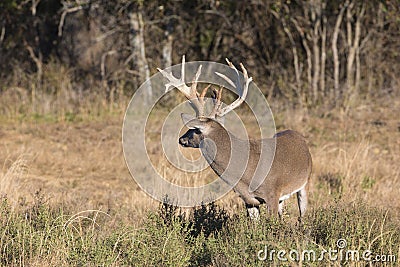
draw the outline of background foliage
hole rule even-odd
[[[159,67],[166,67],[180,62],[181,55],[186,54],[188,60],[206,60],[222,62],[226,56],[234,62],[243,62],[266,95],[286,100],[303,107],[314,107],[322,104],[328,107],[352,107],[360,98],[369,100],[373,97],[398,95],[400,51],[400,16],[398,1],[318,1],[224,1],[210,0],[180,1],[176,0],[156,1],[119,0],[115,1],[89,0],[84,1],[62,0],[9,0],[0,2],[0,49],[1,93],[16,87],[20,88],[16,95],[26,94],[28,103],[34,103],[41,92],[56,94],[63,90],[70,90],[68,99],[75,105],[65,105],[69,112],[76,113],[79,99],[86,98],[89,90],[102,95],[104,101],[118,103],[124,95],[130,94]],[[36,83],[25,82],[21,75],[34,75]],[[68,84],[61,84],[58,75],[62,75]],[[36,108],[35,112],[47,112]]]

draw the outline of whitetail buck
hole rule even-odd
[[[239,73],[232,63],[227,60],[229,66],[237,73],[236,83],[221,73],[215,73],[237,89],[239,98],[229,105],[222,108],[221,96],[222,88],[218,90],[213,89],[213,97],[214,107],[210,115],[204,116],[205,104],[205,96],[209,85],[199,94],[196,89],[201,70],[200,65],[190,87],[184,83],[185,60],[183,56],[181,79],[177,78],[163,70],[158,69],[169,82],[166,85],[168,91],[169,86],[174,86],[186,96],[196,113],[196,117],[186,114],[182,114],[182,119],[188,130],[179,140],[179,144],[185,147],[200,148],[204,157],[217,175],[233,187],[234,191],[238,193],[244,201],[250,218],[259,219],[259,206],[265,203],[270,214],[282,216],[283,202],[293,194],[297,194],[298,205],[301,219],[307,207],[307,193],[312,167],[312,160],[305,140],[297,131],[288,130],[277,133],[272,138],[259,140],[241,140],[225,129],[221,122],[224,115],[236,108],[244,102],[252,79],[248,77],[247,70],[240,64],[245,82],[241,85]],[[258,164],[268,164],[265,157],[260,157],[260,150],[272,152],[270,168],[257,188],[250,189]],[[240,170],[233,165],[241,161],[246,163],[245,167]],[[233,164],[229,162],[232,158],[233,153],[237,161]],[[248,152],[242,153],[245,148],[247,143]],[[213,142],[205,142],[209,139]]]

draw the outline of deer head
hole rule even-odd
[[[206,86],[200,93],[197,91],[198,79],[201,74],[201,64],[199,67],[192,81],[191,86],[186,85],[184,80],[185,72],[185,58],[183,55],[181,67],[181,78],[179,79],[173,76],[172,73],[168,73],[164,70],[158,69],[161,73],[168,81],[166,85],[166,91],[168,91],[171,86],[175,87],[188,99],[190,104],[196,113],[195,117],[188,114],[181,114],[182,121],[189,130],[184,135],[179,138],[180,145],[187,147],[199,148],[205,137],[209,136],[217,130],[221,130],[225,115],[242,104],[244,102],[248,92],[249,85],[252,80],[253,79],[248,77],[248,73],[243,64],[240,64],[244,78],[244,85],[241,85],[239,72],[233,64],[227,59],[226,60],[229,66],[235,71],[236,75],[235,82],[223,74],[216,72],[216,74],[222,78],[235,88],[239,95],[239,97],[232,103],[222,108],[222,104],[221,100],[223,86],[219,90],[212,87],[213,110],[209,115],[205,115],[205,96],[211,85]]]

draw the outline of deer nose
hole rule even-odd
[[[183,146],[188,146],[188,142],[187,138],[182,137],[180,138],[179,139],[179,144]]]

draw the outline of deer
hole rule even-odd
[[[239,96],[235,101],[223,108],[221,99],[223,86],[218,89],[212,88],[213,109],[209,115],[205,115],[205,97],[211,84],[205,87],[200,94],[197,90],[198,80],[201,73],[201,65],[199,66],[190,86],[185,83],[185,59],[183,55],[181,67],[181,78],[176,77],[164,70],[157,69],[168,82],[165,84],[167,92],[171,86],[178,89],[187,99],[195,112],[196,117],[182,112],[181,117],[184,124],[188,129],[178,140],[180,145],[184,147],[199,149],[209,165],[216,174],[227,183],[232,185],[233,189],[243,200],[249,217],[253,220],[258,220],[260,216],[260,205],[265,204],[269,215],[282,217],[284,201],[296,193],[299,212],[299,222],[304,215],[307,208],[309,187],[312,169],[312,158],[305,138],[299,133],[293,130],[286,130],[276,133],[273,137],[256,140],[251,139],[243,140],[236,137],[224,127],[224,116],[241,105],[245,101],[252,78],[248,76],[246,68],[240,63],[244,81],[241,83],[239,72],[233,64],[226,58],[227,63],[236,75],[235,82],[223,74],[214,72],[235,88]],[[268,157],[260,157],[260,150],[270,151],[273,156],[269,170],[254,189],[250,187],[258,165],[268,165]],[[232,154],[236,156],[236,162],[247,161],[246,165],[239,168],[231,167],[237,165],[229,162]],[[241,159],[242,152],[245,148],[247,143],[248,157]]]

